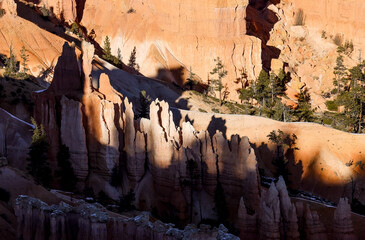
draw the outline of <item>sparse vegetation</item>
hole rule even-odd
[[[6,14],[6,10],[0,7],[0,18],[4,16]]]
[[[38,125],[36,121],[32,117],[31,121],[35,128],[33,132],[32,141],[29,148],[28,158],[27,159],[28,163],[27,167],[29,174],[33,176],[35,181],[39,184],[41,184],[46,187],[50,187],[51,179],[51,170],[48,164],[48,153],[49,145],[45,131],[43,125]]]
[[[336,102],[334,101],[326,101],[326,103],[325,103],[328,110],[331,111],[336,111],[338,110],[338,106]]]
[[[5,71],[4,75],[8,77],[15,77],[17,72],[17,63],[16,59],[12,45],[10,45],[10,49],[9,59],[8,57],[5,61]]]
[[[321,36],[323,39],[327,39],[327,35],[326,31],[322,30],[321,35]]]
[[[138,64],[136,62],[136,47],[134,47],[131,53],[129,60],[128,66],[133,69],[137,71],[139,71],[139,67],[140,68]]]
[[[73,22],[71,26],[70,32],[71,30],[71,32],[79,37],[83,37],[83,33],[78,23],[77,22]]]
[[[136,11],[135,9],[131,7],[127,12],[128,14],[133,13],[137,12]]]
[[[304,14],[303,9],[298,9],[298,10],[295,14],[294,25],[297,26],[303,26],[305,23],[305,18]]]
[[[340,34],[336,34],[333,39],[333,41],[336,45],[340,47],[340,45],[341,47],[343,42],[343,38]]]
[[[222,100],[224,100],[224,95],[226,95],[226,91],[226,86],[223,85],[223,79],[226,77],[227,73],[223,64],[222,63],[221,59],[218,57],[213,61],[217,63],[216,64],[211,73],[210,71],[210,74],[217,77],[212,79],[211,80],[214,90],[219,92],[219,105],[222,105]],[[224,90],[225,88],[225,91],[222,90]]]

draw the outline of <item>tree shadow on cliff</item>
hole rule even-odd
[[[279,57],[281,50],[273,46],[268,46],[267,43],[270,38],[270,32],[274,26],[279,20],[275,12],[267,8],[273,1],[266,0],[258,1],[250,0],[248,6],[246,10],[246,20],[247,24],[246,27],[246,31],[247,35],[255,36],[260,39],[262,44],[262,48],[261,59],[263,64],[263,68],[268,72],[271,68],[271,60]],[[273,3],[276,4],[280,2],[280,0],[277,0]]]
[[[227,129],[226,124],[226,120],[220,117],[216,117],[214,114],[211,118],[211,119],[207,128],[208,133],[209,133],[211,138],[215,135],[217,131],[223,132],[222,133],[225,139],[227,139],[227,134],[226,136]]]

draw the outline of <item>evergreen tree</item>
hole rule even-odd
[[[210,74],[213,75],[217,75],[216,78],[211,79],[212,84],[214,88],[214,90],[219,92],[219,104],[222,105],[222,91],[224,88],[223,81],[222,83],[223,78],[225,78],[227,74],[227,71],[225,70],[221,60],[218,56],[217,58],[213,60],[217,63]]]
[[[252,86],[248,86],[250,87],[240,89],[240,93],[239,97],[241,101],[242,102],[246,100],[246,101],[250,101],[254,96],[254,88]]]
[[[28,159],[27,157],[28,164],[27,168],[29,173],[33,176],[36,182],[46,187],[50,187],[51,177],[51,170],[48,165],[48,153],[49,145],[45,131],[43,125],[39,126],[33,118],[31,120],[33,125],[35,126],[33,133],[32,140],[31,144],[29,148]]]
[[[347,70],[345,66],[344,65],[344,61],[343,57],[339,52],[339,54],[336,60],[336,65],[334,69],[334,73],[335,77],[333,82],[334,86],[337,86],[337,94],[339,94],[341,90],[343,90],[346,79],[345,77],[347,73],[346,72]]]
[[[272,95],[272,91],[270,87],[270,78],[267,72],[263,70],[261,70],[255,86],[255,98],[261,105],[261,106],[265,108],[268,100],[271,96]],[[260,113],[261,115],[261,110]]]
[[[193,87],[196,83],[195,78],[195,73],[192,72],[192,67],[190,67],[189,76],[187,79],[187,81],[186,86],[187,84],[190,88],[191,91]]]
[[[66,145],[62,144],[61,145],[57,156],[58,164],[58,165],[60,169],[57,173],[60,178],[60,186],[61,190],[68,191],[72,191],[76,190],[77,178],[72,167],[70,160],[70,154],[69,149]]]
[[[298,118],[298,121],[305,120],[303,121],[309,122],[313,120],[313,111],[310,102],[310,96],[307,88],[302,88],[304,89],[300,89],[300,92],[298,96],[298,104],[295,110],[295,113]]]
[[[151,101],[150,97],[145,93],[147,92],[143,90],[140,92],[139,101],[140,106],[137,110],[135,117],[135,119],[142,118],[150,119],[149,118],[149,110]]]
[[[6,59],[5,64],[5,76],[7,76],[11,77],[15,76],[15,75],[17,71],[17,64],[16,57],[15,57],[12,45],[10,45],[10,54],[8,59]]]
[[[122,54],[120,48],[118,48],[117,53],[117,57],[118,63],[122,64]]]
[[[110,40],[108,36],[107,35],[104,41],[103,52],[103,53],[102,57],[106,60],[108,61],[112,61],[113,59],[113,57],[111,51],[111,45]]]
[[[132,51],[130,56],[128,65],[129,67],[135,69],[133,70],[139,71],[139,66],[136,62],[136,47],[134,47]]]
[[[29,56],[26,52],[26,50],[24,46],[23,46],[20,53],[20,56],[22,60],[22,65],[23,71],[22,69],[22,74],[24,78],[27,76],[27,71],[29,70],[28,67],[27,63],[29,58]]]

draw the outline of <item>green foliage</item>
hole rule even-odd
[[[298,97],[298,104],[294,112],[294,114],[298,117],[298,121],[302,121],[310,122],[312,121],[314,117],[313,115],[314,111],[312,109],[310,102],[310,96],[307,88],[303,88],[305,89],[301,89],[299,94]]]
[[[60,178],[60,186],[61,190],[68,191],[73,191],[76,189],[77,179],[70,161],[70,154],[69,149],[66,145],[62,144],[61,145],[59,151],[57,155],[58,166],[60,169],[57,173],[57,174]]]
[[[117,53],[117,63],[122,63],[122,55],[121,50],[122,49],[118,48]]]
[[[36,182],[46,187],[50,187],[51,177],[51,170],[48,164],[48,155],[49,145],[45,131],[43,125],[39,126],[33,118],[31,118],[32,123],[35,127],[33,132],[32,141],[29,148],[28,159],[27,157],[28,164],[27,168],[29,173],[33,176]]]
[[[82,37],[83,35],[83,33],[78,23],[77,22],[73,22],[71,26],[71,32],[78,36],[78,37]]]
[[[10,45],[10,51],[9,58],[6,59],[5,64],[5,71],[4,75],[10,77],[14,77],[16,75],[17,71],[17,63],[15,55],[13,49],[12,45]]]
[[[106,36],[106,37],[103,44],[103,53],[102,57],[106,60],[108,61],[112,61],[113,59],[113,57],[111,51],[111,45],[110,41],[109,36]]]
[[[269,75],[265,70],[261,70],[255,86],[255,99],[259,102],[261,102],[261,104],[264,108],[266,103],[271,96],[272,91],[270,87],[270,79]]]
[[[365,62],[362,62],[350,69],[346,69],[343,65],[343,59],[340,54],[338,58],[338,63],[335,68],[336,78],[333,84],[338,86],[338,91],[336,101],[339,105],[344,107],[344,111],[342,120],[341,124],[346,126],[348,131],[357,132],[361,132],[362,127],[363,123],[364,106],[365,100],[365,88],[364,90],[365,82],[365,75],[364,70],[365,66]]]
[[[133,210],[135,208],[133,204],[133,203],[135,200],[135,194],[133,190],[131,189],[128,193],[120,198],[119,203],[119,208],[120,212],[123,212]]]
[[[136,47],[134,47],[131,53],[129,60],[128,66],[133,69],[137,71],[139,71],[140,67],[139,66],[136,62]]]
[[[331,100],[325,102],[326,106],[329,111],[336,111],[338,110],[338,106],[336,102],[337,101],[329,101]]]
[[[144,118],[149,119],[149,110],[151,102],[151,100],[149,96],[147,95],[146,91],[142,90],[139,95],[139,105],[140,105],[136,112],[135,119]]]
[[[221,60],[218,56],[214,61],[216,64],[211,73],[210,71],[210,74],[214,76],[213,77],[211,80],[214,90],[219,92],[219,104],[222,105],[222,90],[224,89],[223,80],[226,77],[227,73],[223,64]]]
[[[44,4],[40,9],[41,13],[42,13],[42,17],[46,19],[48,19],[48,17],[52,17],[52,13],[49,9],[48,10]]]
[[[24,46],[23,46],[20,52],[20,56],[22,60],[22,63],[21,64],[23,69],[22,70],[21,74],[23,78],[27,78],[28,76],[28,74],[27,73],[29,69],[28,68],[27,62],[29,61],[29,56],[26,52],[26,50]]]
[[[304,14],[303,9],[298,9],[298,10],[295,14],[294,25],[297,26],[303,26],[305,23],[305,18]]]

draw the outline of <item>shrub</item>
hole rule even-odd
[[[341,47],[339,46],[343,46],[342,45],[343,40],[341,35],[340,34],[336,34],[334,38],[333,37],[333,41],[337,46]]]
[[[5,9],[0,8],[0,18],[3,17],[6,13]]]
[[[137,12],[136,11],[135,9],[131,7],[127,12],[128,14],[133,13]]]
[[[294,25],[297,26],[303,26],[305,24],[305,20],[304,13],[302,9],[300,9],[296,12],[295,17]]]
[[[328,110],[331,111],[336,111],[338,110],[338,106],[336,102],[334,101],[326,101],[326,103],[325,103]]]
[[[326,31],[322,30],[322,32],[321,36],[323,39],[327,39]]]
[[[40,9],[41,12],[43,17],[46,18],[50,17],[51,15],[51,13],[49,9],[48,9],[43,5]]]

